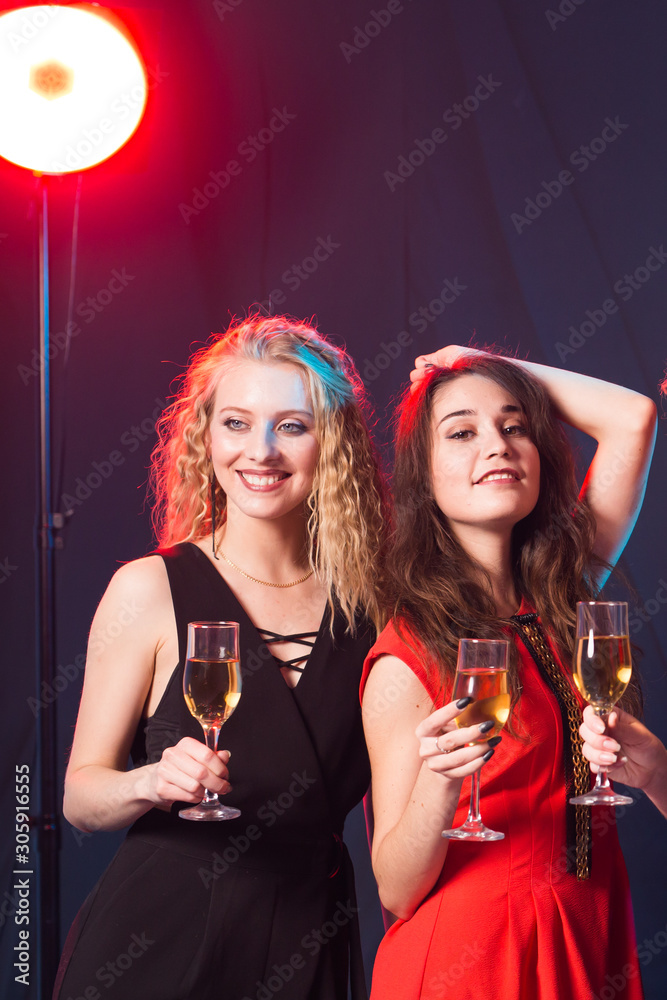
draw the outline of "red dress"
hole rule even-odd
[[[563,722],[558,702],[522,642],[515,640],[519,652],[522,689],[518,725],[528,739],[513,738],[507,731],[493,758],[482,768],[481,799],[482,820],[491,828],[505,833],[505,840],[490,843],[450,842],[444,866],[436,885],[409,920],[394,923],[381,942],[374,967],[371,1000],[603,1000],[639,1000],[643,998],[627,874],[617,835],[613,808],[597,806],[591,810],[592,860],[590,877],[584,881],[567,871],[565,775],[563,761]],[[385,654],[396,656],[410,667],[438,707],[450,700],[436,677],[428,676],[422,660],[399,638],[391,624],[386,627],[366,659],[361,690],[376,659]],[[467,816],[470,782],[466,778],[452,826],[459,826]]]

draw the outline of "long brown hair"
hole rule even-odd
[[[425,655],[430,669],[438,672],[443,688],[451,688],[460,637],[506,638],[506,621],[498,617],[483,570],[459,543],[435,501],[430,474],[432,447],[432,410],[437,391],[463,375],[481,376],[502,387],[522,406],[530,434],[540,456],[540,488],[537,502],[531,513],[515,525],[512,535],[511,556],[515,589],[529,601],[546,624],[567,661],[573,647],[576,622],[575,602],[596,599],[595,574],[606,565],[592,553],[596,530],[595,519],[585,500],[579,498],[572,451],[547,390],[521,366],[501,357],[486,354],[463,357],[450,368],[435,368],[403,397],[396,414],[396,452],[394,476],[395,524],[390,561],[391,586],[390,593],[391,614],[402,637],[416,650]],[[519,698],[516,656],[509,672],[514,704]]]
[[[211,531],[211,488],[212,467],[206,445],[206,433],[211,419],[217,386],[222,374],[241,359],[290,364],[300,372],[311,399],[320,451],[307,508],[308,554],[311,566],[328,589],[330,606],[337,600],[352,629],[357,612],[364,611],[378,627],[382,624],[379,602],[388,518],[384,485],[368,426],[366,397],[360,379],[348,354],[320,336],[312,326],[285,316],[251,317],[231,327],[193,357],[177,394],[157,424],[158,440],[152,456],[151,484],[155,497],[154,528],[161,546],[203,538]],[[226,495],[215,481],[215,504],[219,524],[226,519]]]

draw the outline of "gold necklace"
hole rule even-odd
[[[250,575],[241,569],[226,556],[222,549],[219,549],[220,554],[227,563],[244,577],[251,581],[265,586],[282,589],[290,588],[302,583],[308,579],[314,574],[312,569],[305,575],[295,581],[288,583],[274,583],[261,580]]]

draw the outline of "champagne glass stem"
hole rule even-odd
[[[216,753],[221,726],[209,725],[204,727],[205,739],[207,747]],[[209,791],[209,789],[205,788],[205,793],[201,804],[214,803],[219,802],[217,794]]]
[[[600,765],[596,778],[594,788],[593,790],[607,791],[612,792],[608,777],[606,768]],[[595,713],[605,725],[605,732],[607,727],[607,721],[609,714],[609,710],[602,708],[594,708]]]
[[[471,790],[469,811],[466,823],[481,827],[482,823],[480,813],[480,771],[475,771],[472,776]]]

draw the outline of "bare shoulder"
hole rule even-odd
[[[123,565],[114,574],[98,607],[91,627],[81,701],[70,761],[69,774],[88,764],[97,764],[117,770],[125,770],[132,739],[155,682],[159,652],[170,642],[175,646],[173,610],[167,574],[162,557],[149,556]]]
[[[164,599],[169,597],[170,591],[166,569],[162,557],[153,555],[134,560],[123,565],[115,572],[102,599],[102,603],[134,602],[136,605],[151,606],[159,605]]]
[[[107,592],[115,591],[126,596],[137,596],[142,592],[148,600],[151,595],[158,597],[169,587],[166,569],[163,558],[158,555],[151,555],[133,560],[120,566],[111,579]]]
[[[378,658],[369,675],[363,695],[362,712],[366,732],[371,737],[385,735],[398,728],[404,728],[412,733],[420,722],[430,714],[433,709],[432,699],[420,680],[405,662],[394,656],[385,655]]]
[[[93,620],[90,637],[91,647],[97,646],[101,643],[108,644],[111,639],[118,639],[122,633],[135,641],[141,635],[150,640],[154,648],[160,643],[160,637],[166,633],[169,623],[174,616],[168,579],[163,559],[159,556],[148,556],[125,564],[118,569],[112,578],[99,605]]]
[[[432,713],[433,705],[430,696],[411,668],[397,657],[386,655],[378,658],[370,674],[363,698],[362,709],[364,728],[372,768],[372,789],[375,827],[373,841],[373,857],[377,860],[377,852],[386,835],[399,821],[409,801],[422,766],[416,732],[417,726]]]

